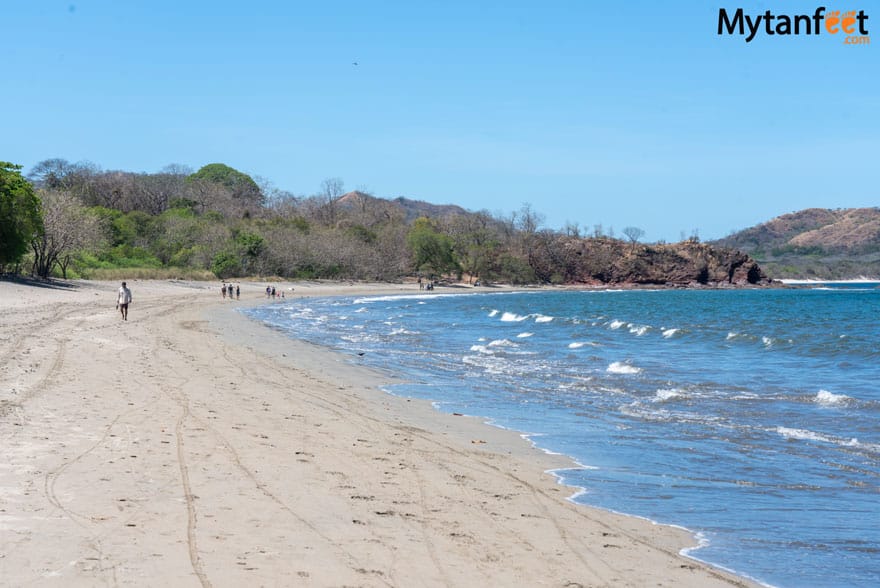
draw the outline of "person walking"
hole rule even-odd
[[[117,308],[121,313],[122,319],[127,321],[128,307],[132,300],[132,295],[131,290],[127,287],[126,282],[122,282],[117,294]]]

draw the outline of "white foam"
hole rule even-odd
[[[671,329],[667,329],[662,332],[662,336],[665,338],[670,338],[674,336],[681,329],[675,328],[669,328]]]
[[[624,326],[625,323],[623,321],[615,320],[609,324],[609,328],[613,330],[616,330],[623,326]]]
[[[353,304],[368,304],[378,302],[385,302],[403,300],[428,300],[438,298],[457,296],[467,296],[468,294],[414,294],[410,295],[392,295],[356,298],[353,302]]]
[[[613,362],[607,367],[606,371],[610,373],[623,374],[635,374],[640,373],[642,369],[623,362]]]
[[[732,332],[728,332],[727,337],[726,335],[726,340],[730,340],[738,337],[739,335],[738,333]]]
[[[629,327],[629,332],[637,336],[641,336],[645,334],[650,328],[649,326],[637,326],[630,324]]]
[[[762,336],[762,341],[766,348],[767,347],[772,347],[773,343],[774,343],[774,339],[770,338],[771,337]]]
[[[684,397],[685,395],[682,390],[673,388],[674,389],[658,389],[655,394],[653,401],[658,403]]]
[[[489,314],[488,316],[491,318],[491,317],[495,317],[499,312],[497,309],[493,309]]]
[[[519,315],[509,312],[504,312],[500,320],[503,322],[520,322],[525,320],[528,318],[527,316]]]
[[[505,339],[498,339],[490,342],[488,346],[502,346],[517,347],[518,344],[509,340]]]
[[[844,406],[850,403],[853,399],[848,396],[840,394],[835,394],[825,390],[820,390],[817,394],[814,400],[815,403],[825,406]]]
[[[492,350],[488,349],[488,347],[483,345],[473,345],[470,347],[470,351],[479,352],[479,353],[488,354],[493,354]]]
[[[397,328],[392,331],[388,334],[393,336],[402,334],[409,335],[413,335],[420,334],[416,331],[411,331],[401,327],[402,328]]]
[[[533,333],[528,332],[524,332],[517,335],[517,338],[527,338],[533,336]]]
[[[536,323],[541,323],[552,322],[555,318],[551,316],[548,316],[537,314],[535,320]]]
[[[808,430],[778,426],[775,431],[786,439],[812,441],[831,444],[846,447],[865,449],[876,451],[880,446],[873,444],[862,443],[856,438],[843,439]]]
[[[567,348],[575,349],[580,348],[585,346],[598,347],[599,345],[598,343],[590,341],[577,341],[569,344]]]

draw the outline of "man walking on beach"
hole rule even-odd
[[[122,282],[121,286],[118,291],[117,302],[117,309],[120,310],[123,320],[127,320],[128,307],[132,300],[132,295],[131,290],[126,287],[126,282]]]

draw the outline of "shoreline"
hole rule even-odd
[[[396,396],[379,388],[390,379],[334,351],[289,338],[232,309],[245,304],[265,305],[264,283],[242,283],[244,301],[222,301],[213,284],[132,281],[134,299],[127,324],[113,311],[116,283],[67,282],[56,288],[38,288],[0,281],[4,379],[13,385],[0,399],[0,431],[10,459],[0,470],[0,523],[5,535],[0,574],[13,583],[87,585],[104,582],[140,585],[165,581],[183,585],[289,584],[302,585],[461,585],[465,584],[556,585],[573,582],[591,585],[753,586],[758,584],[678,553],[695,542],[690,532],[572,502],[551,470],[570,469],[574,460],[542,451],[520,433],[473,418],[444,414],[428,402]],[[419,292],[414,285],[293,284],[295,297]]]
[[[455,416],[477,421],[480,427],[486,427],[514,434],[517,438],[504,441],[514,444],[524,443],[528,448],[537,466],[552,466],[543,469],[543,473],[552,476],[558,485],[571,491],[564,499],[578,508],[591,509],[617,516],[642,521],[653,526],[686,533],[690,539],[681,545],[678,554],[687,559],[758,586],[772,587],[767,584],[736,571],[699,558],[694,554],[707,545],[699,532],[680,525],[659,522],[647,517],[578,502],[577,497],[588,492],[589,488],[565,483],[564,472],[573,470],[594,468],[579,462],[574,457],[541,447],[530,433],[498,425],[486,416],[445,412],[437,406],[436,401],[402,396],[388,390],[386,386],[404,382],[395,375],[367,366],[355,364],[356,358],[343,352],[306,341],[289,337],[279,332],[283,338],[311,348],[319,354],[328,354],[371,377],[373,386],[381,393],[410,402],[429,404],[432,411],[439,417]],[[345,296],[359,295],[368,296],[447,295],[486,294],[504,292],[530,292],[540,288],[522,288],[507,286],[496,286],[497,290],[475,289],[471,291],[446,291],[442,288],[431,292],[412,290],[401,284],[401,290],[396,292],[381,291],[372,293],[359,292],[307,293],[298,295],[297,298]],[[588,290],[609,288],[558,286],[559,290]],[[269,325],[237,313],[260,328],[273,329]],[[641,290],[646,288],[636,285],[625,289]],[[659,289],[681,289],[674,286],[666,286]],[[272,304],[272,300],[265,300],[262,304]],[[261,306],[255,303],[247,306]],[[550,464],[561,461],[565,463]]]

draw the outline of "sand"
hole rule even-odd
[[[547,470],[572,466],[566,459],[538,451],[514,432],[491,427],[474,418],[442,414],[425,402],[392,396],[377,388],[387,378],[328,350],[290,340],[233,312],[238,305],[265,303],[264,283],[242,283],[242,301],[221,300],[218,284],[133,280],[129,321],[122,321],[114,306],[117,283],[71,281],[43,287],[0,281],[0,585],[22,586],[748,586],[753,584],[678,554],[695,540],[685,531],[574,504],[568,500],[574,490],[560,485]],[[281,284],[288,296],[416,291],[417,285],[339,284]]]

